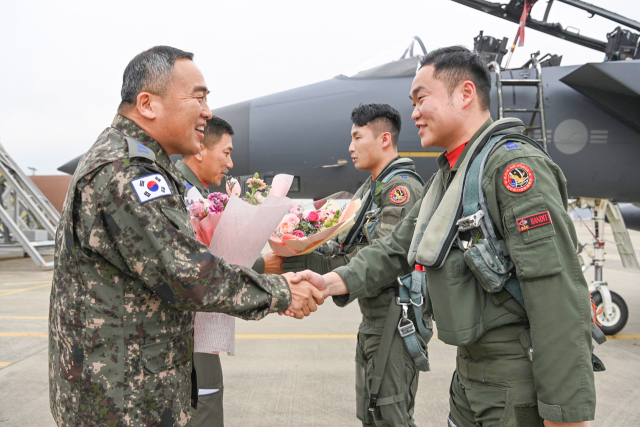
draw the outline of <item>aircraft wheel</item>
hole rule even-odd
[[[604,312],[597,316],[597,320],[601,324],[600,328],[605,335],[614,335],[621,331],[627,323],[628,317],[628,309],[626,303],[620,295],[614,292],[610,291],[612,300],[613,312],[609,319],[606,318]],[[604,309],[604,305],[602,301],[602,298],[599,292],[593,292],[592,298],[597,308],[597,310]]]

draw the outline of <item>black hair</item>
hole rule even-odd
[[[437,79],[443,82],[450,96],[452,95],[456,87],[461,83],[467,80],[472,81],[476,88],[481,106],[484,111],[489,110],[490,104],[491,76],[486,65],[482,60],[479,54],[461,46],[452,46],[435,50],[422,57],[419,64],[419,69],[425,66],[433,65],[435,70],[433,76]]]
[[[361,104],[352,110],[351,119],[354,124],[361,127],[370,124],[378,126],[391,134],[393,147],[397,147],[399,135],[401,128],[401,117],[399,112],[394,108],[387,104]]]
[[[173,67],[176,59],[180,58],[193,59],[193,53],[187,52],[168,46],[155,46],[135,56],[129,63],[125,69],[123,76],[123,82],[121,92],[121,102],[118,108],[120,109],[127,105],[136,105],[138,94],[143,91],[152,93],[163,97],[167,92],[171,84]]]
[[[205,136],[201,142],[209,149],[213,148],[220,140],[224,134],[234,135],[234,131],[232,127],[228,122],[221,118],[216,116],[211,117],[213,118],[207,120],[205,131]]]

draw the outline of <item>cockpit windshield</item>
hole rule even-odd
[[[372,59],[358,66],[356,70],[346,74],[349,78],[362,78],[387,77],[411,75],[415,74],[420,55],[426,55],[427,51],[423,43],[419,37],[416,36],[411,39],[410,43],[403,42],[384,52]]]

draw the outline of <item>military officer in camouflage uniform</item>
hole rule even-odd
[[[298,275],[312,281],[326,295],[347,295],[351,298],[376,292],[396,277],[409,272],[415,264],[426,274],[416,276],[416,280],[426,280],[425,309],[433,312],[440,340],[457,347],[457,367],[451,383],[448,427],[505,426],[588,426],[595,414],[595,391],[592,359],[591,314],[588,289],[576,255],[577,238],[573,224],[567,213],[567,193],[565,177],[559,168],[535,142],[522,137],[523,125],[518,119],[503,119],[493,124],[489,114],[490,75],[478,55],[460,46],[434,50],[424,57],[412,85],[410,96],[414,104],[413,116],[424,147],[439,146],[447,151],[437,159],[440,170],[430,182],[421,200],[387,237],[360,251],[349,264],[323,276],[308,272]],[[485,291],[490,265],[500,271],[498,264],[511,266],[503,290]],[[471,216],[468,211],[477,201],[482,193],[484,218],[475,207]],[[487,254],[484,268],[475,256],[481,249]],[[472,168],[478,158],[485,158],[484,171]],[[482,155],[481,149],[492,141],[496,144]],[[489,253],[486,242],[490,240],[498,242]]]
[[[205,100],[208,92],[201,73],[192,61],[193,54],[161,45],[139,54],[128,64],[123,77],[122,98],[119,113],[79,163],[67,195],[56,237],[55,268],[50,302],[49,337],[50,407],[58,426],[189,426],[192,388],[193,311],[218,311],[249,319],[259,319],[270,313],[293,308],[300,318],[316,309],[310,284],[289,286],[285,277],[259,275],[249,269],[229,264],[211,255],[206,247],[195,239],[181,194],[183,190],[182,178],[168,157],[172,154],[192,154],[198,151],[206,120],[212,116]]]
[[[363,203],[354,225],[349,232],[333,241],[323,251],[297,257],[284,258],[283,271],[299,271],[307,269],[323,274],[345,265],[362,249],[370,245],[375,240],[389,235],[397,223],[401,221],[421,197],[423,183],[415,171],[415,165],[411,159],[398,157],[397,144],[401,126],[401,117],[397,110],[386,104],[364,104],[354,109],[352,113],[352,141],[349,149],[356,169],[369,171],[371,175],[355,194],[354,199],[361,199]],[[343,307],[357,299],[363,316],[359,330],[356,354],[356,414],[365,426],[413,426],[414,403],[418,385],[418,371],[396,328],[399,316],[393,322],[392,340],[390,346],[382,339],[391,301],[395,301],[398,285],[394,278],[376,289],[357,294],[337,295],[332,298],[338,306]],[[372,377],[375,363],[385,357],[387,361],[375,411],[369,411],[369,390],[367,379]]]

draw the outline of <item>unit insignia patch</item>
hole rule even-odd
[[[402,204],[406,202],[409,198],[409,192],[407,188],[400,186],[394,188],[393,189],[390,194],[390,200],[395,204]]]
[[[551,224],[551,221],[549,211],[545,211],[532,215],[522,218],[516,220],[519,231],[522,232],[541,226]]]
[[[161,197],[171,195],[172,192],[165,178],[162,174],[153,174],[133,180],[132,179],[131,183],[141,203],[144,203],[150,200]]]
[[[532,170],[524,164],[517,163],[508,166],[503,175],[503,183],[507,190],[516,193],[521,193],[531,188],[534,182],[534,175]]]

